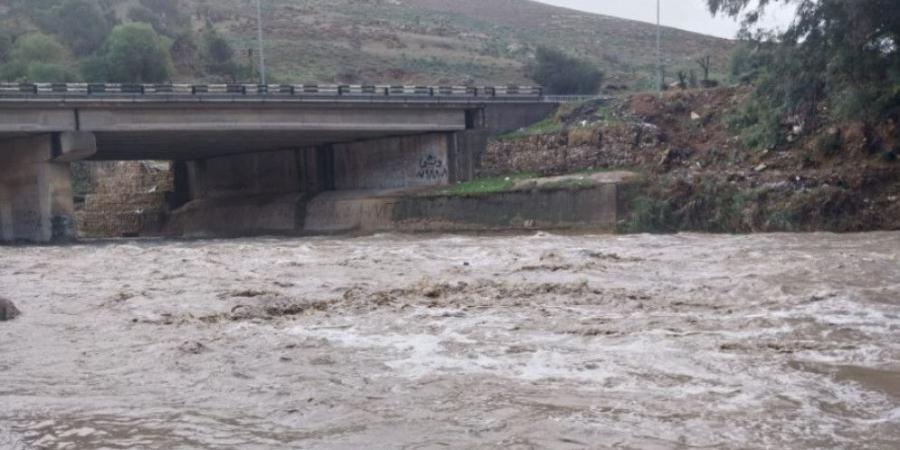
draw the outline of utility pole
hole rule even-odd
[[[267,85],[266,76],[263,33],[261,9],[261,0],[256,0],[258,31],[258,41],[260,80],[260,84]]]
[[[661,17],[660,0],[657,0],[657,55],[658,87],[659,97],[662,98],[664,78],[663,80],[663,66],[661,48]]]

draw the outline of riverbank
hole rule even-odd
[[[754,149],[730,124],[740,113],[749,92],[743,88],[667,92],[661,100],[654,94],[642,94],[620,99],[601,100],[563,108],[540,124],[491,141],[479,167],[481,177],[507,176],[521,172],[551,176],[587,170],[632,170],[644,176],[646,188],[632,199],[626,232],[666,232],[693,231],[734,233],[788,231],[842,231],[900,230],[900,129],[894,122],[871,127],[861,123],[827,123],[812,131],[795,124],[783,124],[784,142],[771,148]]]

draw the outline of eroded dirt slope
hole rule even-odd
[[[785,143],[769,148],[752,148],[728,122],[742,110],[749,94],[747,87],[667,92],[661,100],[656,94],[642,94],[564,107],[540,126],[556,130],[546,132],[526,130],[491,142],[482,160],[481,175],[489,176],[523,173],[554,175],[593,170],[626,169],[643,173],[648,180],[646,192],[633,204],[634,222],[625,231],[700,231],[723,232],[795,231],[858,231],[900,228],[900,126],[889,121],[872,127],[859,122],[826,123],[794,133],[797,125],[783,124]]]

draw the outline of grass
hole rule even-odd
[[[525,128],[496,137],[497,140],[511,140],[529,136],[563,132],[569,130],[577,135],[581,134],[583,139],[590,140],[600,122],[606,123],[623,122],[614,112],[614,105],[609,102],[597,103],[597,109],[588,121],[590,125],[586,127],[577,126],[567,127],[563,122],[562,118],[588,103],[596,102],[596,100],[590,100],[580,103],[572,103],[560,105],[557,109],[543,120]]]
[[[498,140],[510,140],[528,136],[554,133],[562,131],[564,128],[562,124],[557,121],[555,115],[551,115],[551,116],[526,128],[514,131],[497,137]]]
[[[520,173],[516,174],[478,179],[458,184],[453,186],[449,189],[440,192],[443,194],[458,195],[474,195],[507,192],[513,189],[517,182],[531,179],[542,178],[539,174],[533,173]],[[571,188],[575,189],[594,186],[594,181],[587,179],[582,179],[574,177],[570,179],[562,179],[557,182],[545,184],[543,188],[559,189],[562,188]],[[583,175],[587,176],[596,173],[609,172],[628,169],[608,169],[603,168],[599,169],[587,169],[570,173],[565,175]],[[643,177],[638,179],[643,181]]]
[[[516,182],[521,180],[538,177],[538,175],[531,173],[523,173],[506,176],[483,178],[457,184],[451,188],[442,192],[442,193],[454,195],[473,195],[494,193],[510,191],[514,187]]]

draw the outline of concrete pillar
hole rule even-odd
[[[4,242],[22,241],[39,242],[57,242],[73,240],[75,236],[74,208],[69,161],[92,155],[97,149],[92,135],[83,133],[61,133],[32,136],[0,142],[0,239]]]
[[[487,147],[487,143],[489,135],[489,131],[484,129],[477,129],[453,133],[450,140],[448,154],[449,180],[450,184],[474,180],[477,169],[480,165],[481,158]]]

